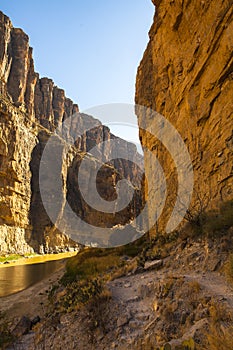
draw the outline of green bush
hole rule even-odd
[[[219,210],[215,210],[209,211],[206,215],[204,225],[204,232],[208,234],[208,235],[212,235],[215,236],[220,234],[222,230],[225,230],[233,226],[233,201],[227,201],[229,202],[225,202],[221,205]]]
[[[78,281],[70,283],[66,288],[66,293],[58,300],[57,305],[59,311],[68,311],[68,312],[73,310],[77,307],[87,303],[90,300],[96,297],[102,293],[103,289],[103,283],[101,279],[95,278],[91,279],[79,281]]]
[[[13,255],[0,256],[0,262],[5,263],[3,262],[8,262],[18,260],[24,257],[22,256],[24,255],[15,254],[11,254]]]
[[[114,253],[110,254],[109,255],[110,251],[97,249],[96,250],[92,249],[87,249],[68,261],[66,268],[66,271],[64,275],[61,280],[61,283],[65,286],[73,282],[89,279],[98,276],[102,274],[106,274],[115,268],[120,266],[124,263],[120,257]]]
[[[128,245],[115,248],[108,248],[104,249],[96,248],[86,248],[74,257],[68,260],[66,267],[66,271],[60,281],[60,287],[64,289],[59,298],[59,290],[58,293],[58,299],[56,303],[56,290],[58,287],[54,287],[50,293],[50,298],[54,300],[61,311],[71,310],[77,306],[85,303],[103,293],[104,284],[111,279],[115,272],[120,271],[125,268],[127,269],[127,260],[121,258],[125,256],[133,257],[142,251],[146,238],[142,237],[141,239]]]
[[[99,276],[101,274],[107,274],[111,271],[118,268],[123,266],[125,263],[121,257],[124,256],[134,257],[138,255],[143,249],[145,245],[146,237],[142,237],[137,241],[124,246],[119,247],[115,248],[89,248],[85,249],[72,258],[68,260],[66,267],[66,271],[64,275],[61,280],[61,283],[65,286],[73,282],[80,280]]]

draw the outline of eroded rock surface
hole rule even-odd
[[[148,107],[161,114],[176,128],[185,142],[191,157],[194,171],[195,186],[191,208],[201,201],[211,209],[222,202],[231,200],[233,196],[232,177],[232,153],[233,145],[232,114],[233,68],[232,63],[233,33],[232,14],[232,1],[205,1],[193,2],[188,0],[182,1],[152,1],[156,6],[154,21],[149,34],[150,40],[138,70],[136,86],[136,104]],[[177,191],[177,173],[174,158],[158,140],[144,130],[156,125],[156,117],[150,118],[150,114],[144,115],[139,113],[140,138],[143,146],[147,148],[158,157],[166,176],[168,193],[167,204],[160,223],[163,230],[174,205]],[[145,168],[147,179],[152,182],[154,190],[156,186],[154,182],[156,170],[152,163],[149,155],[145,153]],[[155,214],[156,193],[153,189],[149,195],[151,201],[150,210],[150,220]],[[208,204],[203,201],[208,197]],[[172,148],[175,152],[176,145]]]

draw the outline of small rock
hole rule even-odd
[[[204,299],[206,304],[210,302],[211,300],[211,296],[210,295],[206,295],[205,297],[204,295]]]
[[[104,337],[104,335],[103,334],[99,334],[97,337],[97,341],[100,342]]]
[[[182,250],[186,247],[187,243],[187,241],[183,241],[180,245],[180,249]]]
[[[131,320],[129,323],[129,327],[132,329],[137,329],[139,326],[139,322],[134,320]]]
[[[150,271],[151,270],[156,270],[160,269],[163,265],[163,260],[154,260],[156,261],[147,262],[145,263],[144,270]]]
[[[149,319],[150,315],[148,314],[140,313],[142,314],[139,314],[136,316],[139,321],[147,321]]]
[[[126,301],[130,303],[131,302],[136,302],[140,300],[139,296],[135,296],[130,298]]]
[[[144,272],[144,268],[142,266],[138,266],[136,267],[132,270],[132,274],[138,274]]]
[[[122,315],[118,318],[117,323],[117,327],[120,327],[126,325],[129,321],[131,317],[130,314],[125,314],[127,315]]]
[[[203,308],[202,310],[198,310],[200,311],[196,313],[195,320],[198,321],[204,318],[207,318],[209,314],[209,312],[208,308]]]
[[[226,297],[223,297],[219,298],[219,301],[226,301],[228,299]]]
[[[129,338],[127,338],[126,341],[127,344],[132,345],[132,344],[134,340],[135,339]]]
[[[130,260],[131,259],[127,256],[123,256],[122,255],[121,260],[126,261]]]
[[[40,320],[40,316],[37,316],[33,318],[31,322],[32,327],[33,326],[40,322],[41,318]]]
[[[131,283],[129,282],[125,284],[124,287],[126,288],[130,288],[131,287]]]
[[[222,262],[221,259],[215,258],[217,259],[213,259],[209,264],[209,270],[215,272],[213,271],[217,271],[221,265]]]
[[[19,337],[26,334],[30,331],[32,324],[31,320],[27,317],[25,316],[23,316],[18,323],[14,329],[12,333],[14,337]]]
[[[188,315],[187,312],[183,311],[180,318],[180,322],[183,326],[185,323]]]

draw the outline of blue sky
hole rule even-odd
[[[0,9],[11,18],[14,26],[22,28],[30,37],[30,44],[34,50],[34,58],[36,71],[42,76],[51,77],[57,85],[66,91],[66,95],[79,105],[81,110],[102,104],[118,102],[123,103],[134,103],[136,71],[148,41],[148,33],[153,19],[154,7],[151,0],[102,0],[98,1],[92,0],[43,0],[39,1],[19,0],[1,0]]]

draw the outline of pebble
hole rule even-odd
[[[118,318],[117,323],[117,327],[120,327],[126,325],[129,321],[131,317],[130,314],[125,314],[127,315],[123,315]]]
[[[148,320],[150,316],[148,315],[150,314],[139,314],[136,316],[139,321],[144,321]]]
[[[135,296],[130,298],[126,301],[129,302],[136,302],[140,300],[139,296]]]
[[[134,320],[133,320],[129,322],[129,327],[132,329],[137,329],[139,326],[139,322]]]

